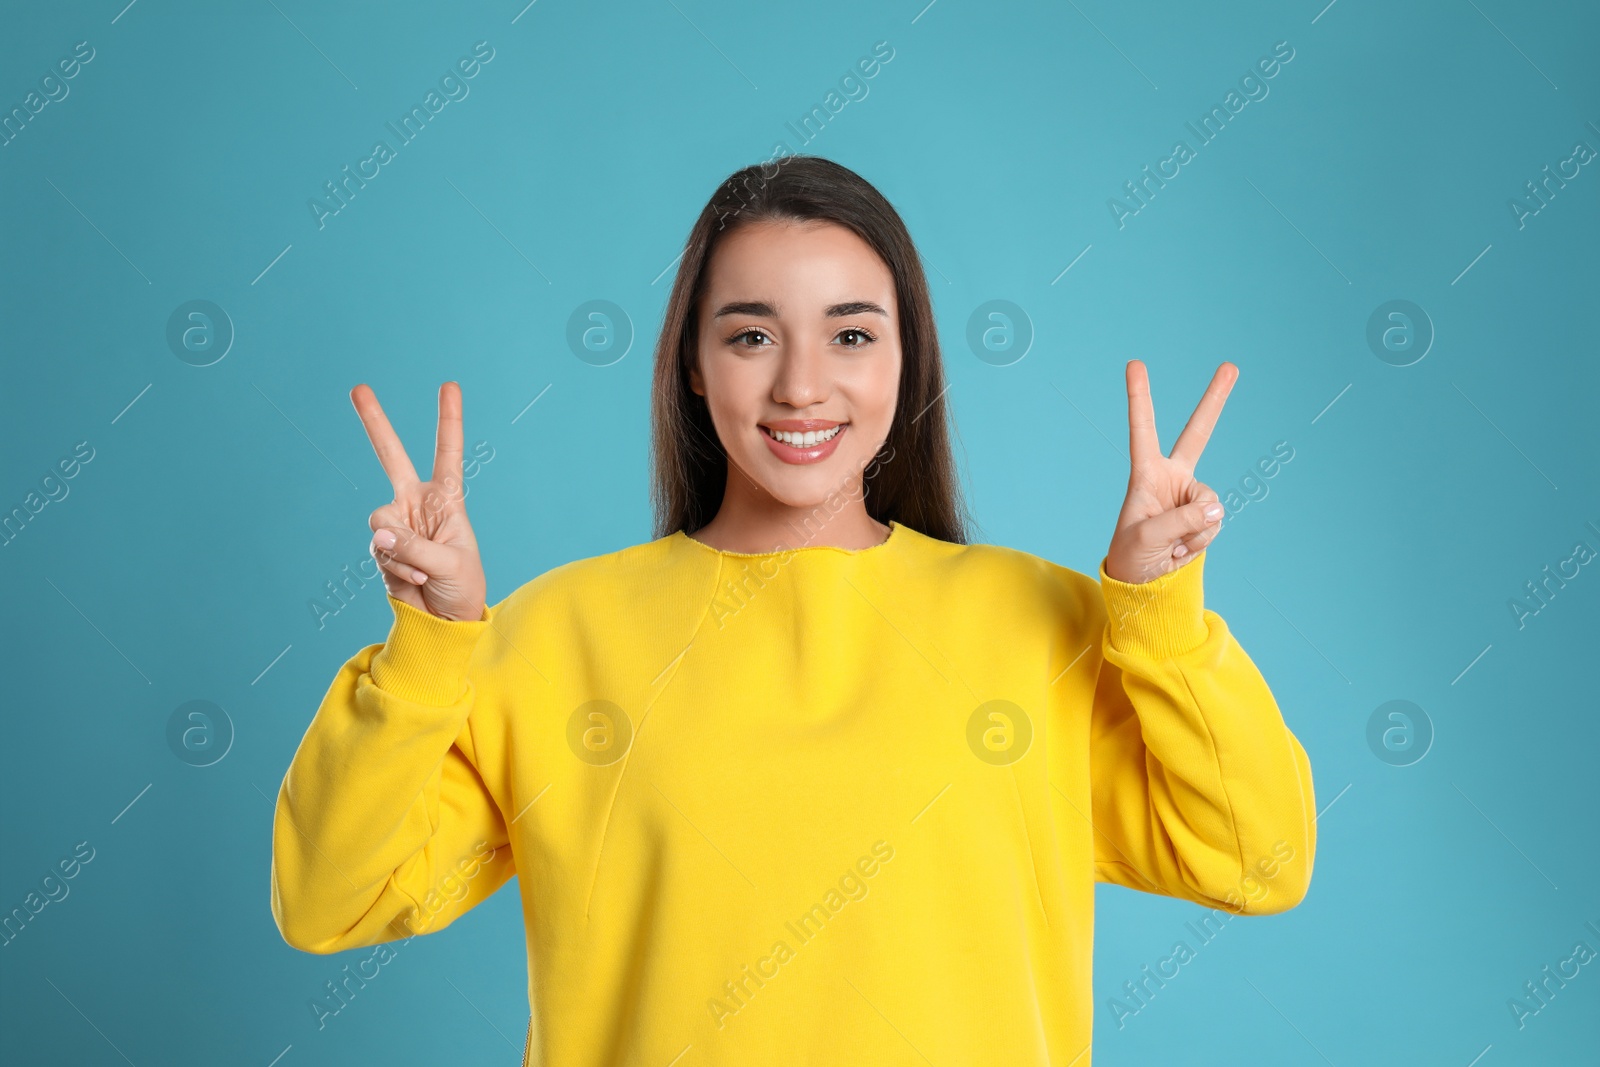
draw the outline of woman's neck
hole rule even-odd
[[[697,541],[723,551],[753,553],[812,546],[831,546],[854,550],[868,548],[884,543],[890,534],[891,527],[872,518],[861,500],[844,500],[844,507],[833,510],[826,501],[810,507],[792,507],[773,501],[764,508],[730,508],[726,499],[714,519],[698,531],[685,531]]]

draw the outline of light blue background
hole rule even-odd
[[[986,539],[1092,573],[1109,540],[1127,476],[1124,361],[1147,361],[1166,449],[1221,360],[1243,371],[1198,473],[1225,494],[1282,440],[1295,454],[1228,523],[1208,556],[1208,598],[1262,670],[1315,767],[1321,841],[1309,898],[1286,915],[1235,920],[1120,1030],[1108,1001],[1183,936],[1197,906],[1101,886],[1095,952],[1096,1064],[1574,1064],[1600,1061],[1600,963],[1591,963],[1520,1030],[1506,1003],[1600,924],[1595,656],[1600,570],[1589,564],[1520,629],[1507,603],[1581,541],[1600,550],[1595,423],[1600,163],[1590,163],[1520,228],[1508,203],[1581,140],[1600,150],[1600,17],[1581,2],[1111,4],[815,3],[774,7],[717,1],[362,4],[110,2],[8,5],[0,42],[0,106],[9,111],[82,39],[96,55],[0,154],[0,304],[5,360],[1,509],[17,506],[80,440],[96,454],[0,554],[7,597],[0,910],[10,911],[83,839],[96,857],[0,954],[0,1057],[17,1064],[517,1063],[526,1021],[524,949],[514,887],[438,935],[417,939],[321,1032],[307,1003],[349,958],[302,955],[280,941],[267,905],[272,795],[338,665],[387,633],[389,609],[375,582],[319,631],[307,603],[368,552],[367,514],[390,497],[347,390],[370,382],[425,473],[440,381],[462,382],[468,440],[495,452],[469,485],[493,601],[556,564],[650,539],[647,471],[649,358],[676,255],[716,182],[785,143],[853,167],[896,203],[926,259],[943,338],[964,478]],[[495,59],[322,230],[306,205],[482,39]],[[1248,72],[1283,39],[1295,58],[1122,229],[1106,206]],[[201,769],[176,759],[164,732],[174,707],[197,698],[223,706],[237,734],[225,759]],[[193,298],[221,305],[238,335],[220,363],[191,367],[166,346],[167,317]],[[1420,304],[1438,333],[1425,359],[1392,367],[1366,345],[1368,316],[1393,298]],[[596,368],[567,347],[568,315],[597,298],[625,308],[636,336],[624,359]],[[1421,705],[1436,733],[1420,763],[1391,767],[1365,741],[1369,715],[1393,698]],[[973,310],[995,298],[1021,306],[1034,334],[1027,356],[1005,367],[978,358],[964,340]],[[882,39],[895,56],[807,146],[787,129]]]

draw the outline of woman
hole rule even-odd
[[[891,204],[855,173],[819,157],[794,157],[735,173],[704,208],[688,240],[657,347],[653,413],[656,540],[548,570],[493,606],[462,500],[462,398],[454,382],[443,386],[432,480],[422,483],[368,387],[351,394],[396,495],[369,520],[395,619],[386,643],[363,648],[333,679],[277,796],[272,910],[289,944],[323,954],[441,929],[519,874],[532,1010],[523,1063],[562,1067],[626,1064],[1089,1064],[1093,885],[1101,880],[1240,913],[1278,913],[1302,900],[1313,868],[1315,811],[1309,762],[1253,663],[1202,597],[1202,565],[1222,508],[1192,473],[1237,372],[1223,363],[1171,453],[1161,455],[1143,364],[1127,365],[1132,477],[1098,580],[1015,549],[967,543],[946,435],[943,371],[928,293],[913,245]]]

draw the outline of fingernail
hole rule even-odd
[[[1220,517],[1223,513],[1223,509],[1221,505],[1217,503],[1213,503],[1204,508],[1204,515],[1209,520],[1214,520]]]
[[[387,550],[393,548],[396,543],[396,536],[392,531],[385,529],[380,529],[374,536],[374,543],[381,549]]]
[[[414,568],[414,579],[418,585],[425,583],[428,579],[428,575]]]
[[[1180,543],[1175,548],[1173,552],[1174,558],[1181,558],[1189,553],[1186,545]]]

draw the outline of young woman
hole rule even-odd
[[[1090,1064],[1093,883],[1110,882],[1239,914],[1279,913],[1303,899],[1313,870],[1315,811],[1310,765],[1253,662],[1202,597],[1202,566],[1222,509],[1193,472],[1238,370],[1223,363],[1169,455],[1161,454],[1144,365],[1126,367],[1131,471],[1126,497],[1096,579],[1012,548],[967,543],[947,437],[944,375],[929,296],[914,246],[894,208],[859,175],[819,157],[793,157],[736,172],[705,207],[689,236],[656,350],[653,427],[656,540],[553,568],[492,605],[462,498],[462,399],[454,382],[442,386],[432,479],[421,481],[369,388],[351,394],[396,496],[369,519],[394,618],[386,643],[362,648],[332,680],[278,793],[273,845],[272,912],[291,946],[324,954],[440,930],[518,874],[532,1007],[523,1062],[548,1067],[741,1064]],[[1150,973],[1126,994],[1130,1012],[1162,982]]]

